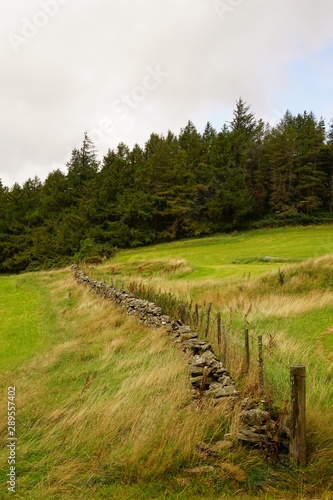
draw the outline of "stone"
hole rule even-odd
[[[199,387],[201,386],[201,382],[203,377],[202,375],[200,376],[190,377],[190,383],[194,386]]]
[[[269,416],[268,412],[257,408],[258,409],[252,409],[242,412],[239,416],[240,421],[244,426],[244,424],[248,426],[259,426],[266,422],[269,417]]]
[[[218,378],[218,381],[223,387],[232,385],[233,383],[231,377],[225,375],[223,376]]]
[[[206,443],[200,440],[197,444],[197,450],[202,453],[205,453],[211,455],[219,455],[224,451],[233,448],[233,444],[231,441],[227,440],[222,440],[224,441],[219,441],[215,443]]]
[[[258,401],[252,398],[248,397],[247,398],[243,398],[241,402],[240,403],[240,408],[244,410],[248,410],[257,408],[258,404]]]
[[[189,362],[191,365],[200,366],[205,367],[203,366],[207,366],[207,359],[202,356],[196,355],[192,357]]]
[[[204,368],[203,366],[199,366],[194,364],[190,364],[188,369],[190,376],[193,377],[201,376],[202,377],[204,372]]]
[[[235,386],[231,385],[233,386],[228,386],[218,389],[211,390],[211,386],[207,392],[207,396],[216,399],[218,399],[230,396],[237,394],[237,389],[236,391]]]
[[[259,442],[262,441],[262,438],[259,438],[258,434],[256,434],[252,431],[244,428],[245,429],[241,429],[237,434],[237,439],[241,440],[241,441],[253,444],[255,444],[259,445]]]
[[[180,342],[183,342],[188,340],[191,339],[197,338],[197,333],[193,332],[188,332],[190,333],[180,334]]]
[[[213,372],[214,374],[217,378],[222,376],[226,374],[228,375],[228,371],[224,368],[223,364],[219,361],[215,361],[215,362],[213,365]]]
[[[199,451],[202,452],[209,452],[210,448],[211,448],[210,444],[208,444],[202,441],[199,441],[196,446]]]
[[[232,449],[234,445],[233,444],[231,441],[227,440],[223,440],[216,443],[212,446],[211,451],[214,455],[215,454],[219,455],[223,451]]]
[[[217,359],[213,352],[209,350],[207,350],[202,354],[202,358],[203,357],[208,361],[210,365],[214,362],[212,361],[216,361]]]
[[[211,466],[199,466],[188,470],[187,472],[191,474],[198,474],[198,475],[202,474],[211,473],[215,471],[215,467]]]
[[[196,339],[191,339],[189,340],[184,342],[183,345],[183,350],[186,352],[190,351],[191,352],[195,355],[200,355],[204,353],[206,351],[211,349],[211,344],[205,341],[200,340]]]
[[[191,333],[191,329],[190,326],[184,325],[186,326],[180,326],[178,330],[178,331],[180,335],[185,334]]]

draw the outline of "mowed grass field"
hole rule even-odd
[[[44,286],[38,275],[28,275],[5,277],[0,277],[0,316],[1,320],[0,341],[0,369],[1,371],[17,367],[32,356],[37,352],[41,351],[54,342],[59,341],[59,337],[55,338],[52,328],[49,328],[49,322],[52,318],[51,298],[48,291]]]
[[[322,256],[333,252],[333,225],[293,228],[266,229],[230,235],[221,235],[199,239],[186,240],[119,252],[113,261],[116,270],[125,270],[136,274],[141,264],[143,271],[149,272],[149,268],[142,267],[145,263],[157,261],[181,262],[185,264],[178,274],[168,276],[169,280],[179,280],[198,281],[204,279],[215,280],[228,279],[235,282],[246,273],[255,276],[277,268],[286,262]]]
[[[229,321],[231,310],[234,325],[240,328],[244,323],[266,336],[275,335],[290,341],[304,340],[308,347],[314,348],[327,360],[332,360],[333,342],[333,261],[333,225],[291,228],[267,229],[231,235],[220,235],[207,238],[181,241],[119,252],[115,258],[98,267],[99,276],[105,275],[108,281],[112,275],[117,284],[141,283],[147,288],[172,294],[180,301],[189,304],[198,303],[202,310],[210,301],[213,305],[213,311],[221,311],[225,321]],[[251,313],[244,318],[249,308]]]
[[[226,408],[198,407],[192,402],[187,372],[187,361],[162,330],[151,331],[106,301],[93,295],[84,287],[77,285],[69,270],[0,277],[1,343],[0,397],[3,402],[0,418],[1,436],[7,437],[6,408],[8,386],[15,385],[17,393],[17,498],[32,499],[113,498],[117,499],[158,498],[210,499],[252,498],[275,499],[332,498],[333,442],[333,376],[332,353],[333,311],[333,267],[331,227],[269,230],[181,242],[122,252],[98,267],[99,274],[128,284],[134,280],[174,294],[183,302],[197,301],[203,312],[210,300],[213,304],[210,338],[217,353],[215,313],[219,310],[226,325],[228,342],[227,365],[243,396],[256,396],[256,361],[255,338],[260,332],[264,339],[265,397],[272,397],[274,411],[280,411],[288,398],[289,390],[288,366],[293,363],[305,363],[307,371],[307,421],[308,465],[300,469],[285,463],[268,465],[259,451],[250,451],[234,442],[234,447],[216,456],[201,455],[196,448],[198,441],[213,442],[236,432],[235,416]],[[249,378],[242,373],[244,326],[250,329],[251,367]],[[4,446],[0,452],[1,480],[1,498],[6,496],[7,450]],[[193,467],[213,466],[210,472],[192,473]],[[233,274],[228,266],[238,270]]]

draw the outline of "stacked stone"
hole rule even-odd
[[[77,281],[90,287],[95,294],[108,298],[126,310],[128,314],[138,316],[141,322],[155,328],[165,326],[166,330],[175,343],[179,345],[189,358],[188,372],[194,398],[198,399],[205,396],[214,406],[227,399],[239,403],[241,410],[239,417],[239,429],[237,437],[242,442],[269,450],[273,455],[277,451],[283,454],[289,451],[290,432],[286,423],[273,421],[268,412],[258,408],[258,401],[246,399],[242,399],[231,376],[218,358],[213,353],[211,344],[204,340],[199,340],[197,333],[191,330],[190,326],[184,324],[179,320],[172,320],[169,316],[163,315],[162,309],[152,302],[136,298],[133,294],[127,291],[118,289],[88,277],[74,265],[71,269],[76,272]]]
[[[188,325],[184,325],[178,320],[172,321],[170,317],[163,314],[162,309],[155,304],[146,300],[139,299],[129,292],[124,290],[123,291],[99,281],[90,278],[81,271],[76,270],[77,282],[89,285],[93,292],[104,297],[112,300],[118,305],[126,309],[129,315],[135,315],[139,317],[140,321],[152,327],[166,326],[167,331],[173,339],[175,343],[180,344],[184,352],[190,356],[189,361],[189,378],[193,388],[193,397],[198,397],[204,395],[212,399],[212,404],[216,404],[225,397],[239,397],[239,394],[231,377],[228,372],[212,351],[211,344],[205,341],[199,340],[197,333],[192,331]]]
[[[271,419],[269,412],[259,408],[256,400],[244,399],[241,404],[243,410],[239,415],[239,425],[237,438],[244,443],[264,449],[268,455],[282,458],[282,456],[287,454],[289,450],[290,438],[290,432],[288,416],[285,416],[278,421]]]
[[[171,318],[162,314],[162,309],[152,302],[136,298],[133,294],[125,290],[120,290],[104,283],[90,278],[81,271],[76,271],[77,281],[86,285],[89,286],[94,293],[105,298],[109,298],[119,306],[125,308],[128,314],[138,316],[141,322],[156,328],[171,322]]]
[[[239,394],[231,377],[226,369],[213,352],[211,344],[206,341],[198,339],[197,333],[192,331],[190,327],[182,324],[179,320],[175,320],[166,329],[173,338],[175,342],[181,344],[183,351],[190,356],[189,361],[189,379],[192,385],[193,391],[193,396],[197,398],[203,395],[210,399],[213,405],[217,404],[224,398],[229,397],[239,398]]]

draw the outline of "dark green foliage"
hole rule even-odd
[[[115,248],[109,243],[98,243],[92,238],[86,238],[81,242],[79,251],[74,255],[75,261],[83,261],[86,263],[97,263],[101,261],[103,257],[105,258],[109,258],[113,256],[115,252]]]
[[[333,121],[326,134],[324,122],[305,112],[294,117],[288,110],[276,127],[271,128],[261,120],[257,120],[246,103],[239,98],[231,121],[218,132],[208,122],[202,135],[190,120],[177,136],[170,131],[163,137],[153,132],[143,148],[136,144],[131,151],[123,142],[114,150],[109,150],[99,165],[93,143],[85,133],[81,149],[74,149],[65,174],[58,170],[50,173],[43,184],[36,178],[27,180],[22,187],[16,184],[9,190],[0,183],[0,272],[11,272],[47,268],[67,264],[74,260],[98,261],[113,254],[114,248],[144,245],[161,241],[206,235],[216,232],[259,227],[317,223],[331,221],[333,208]]]

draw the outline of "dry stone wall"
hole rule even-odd
[[[188,357],[188,366],[189,379],[192,389],[193,399],[208,398],[210,403],[214,406],[225,400],[240,406],[238,439],[245,443],[263,448],[271,454],[288,453],[290,433],[288,427],[271,419],[268,412],[258,408],[258,402],[248,398],[242,399],[229,372],[213,352],[211,344],[204,340],[199,339],[197,333],[191,330],[190,326],[184,324],[178,319],[173,319],[163,313],[162,309],[152,302],[137,298],[127,290],[121,290],[97,280],[90,278],[73,265],[72,269],[75,273],[78,283],[86,285],[96,294],[112,301],[127,312],[127,314],[137,316],[141,322],[153,328],[164,327],[170,337],[183,351]]]

